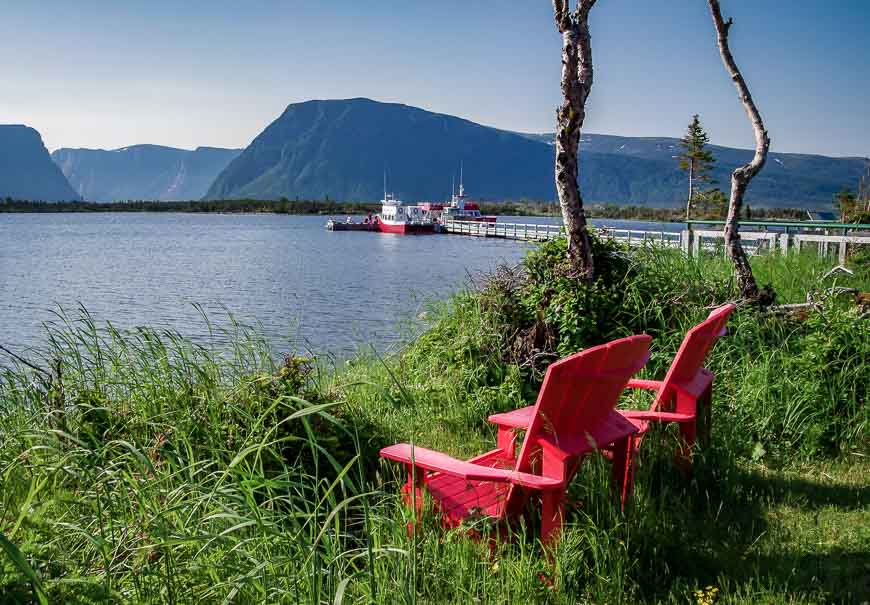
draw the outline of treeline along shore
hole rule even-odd
[[[245,199],[174,201],[156,201],[150,200],[107,202],[62,202],[54,203],[6,198],[0,202],[0,213],[83,213],[106,212],[177,212],[200,213],[255,213],[301,215],[329,215],[377,213],[380,209],[380,202],[349,202],[326,200],[291,200],[287,199],[271,200]],[[684,222],[686,210],[676,201],[674,207],[654,207],[611,203],[605,204],[593,204],[587,207],[587,215],[593,218],[609,218],[666,222]],[[560,217],[558,205],[551,201],[523,201],[512,202],[480,202],[481,211],[485,214],[508,216],[547,216]],[[746,206],[744,214],[746,219],[807,219],[807,211],[801,208],[753,208]],[[725,218],[723,212],[719,210],[693,212],[692,219],[715,220]]]

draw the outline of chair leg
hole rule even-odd
[[[559,536],[562,526],[565,514],[564,495],[561,491],[553,490],[549,490],[542,493],[541,541],[545,544],[552,544]]]
[[[675,454],[675,464],[685,476],[690,477],[692,473],[692,456],[696,441],[696,427],[697,417],[695,421],[679,423],[680,441]]]
[[[630,436],[618,441],[614,444],[611,470],[613,483],[620,501],[620,509],[624,511],[626,502],[630,497],[631,492],[633,488],[635,459],[636,455],[636,444],[634,436]]]
[[[712,383],[699,397],[697,401],[696,419],[697,421],[697,440],[700,446],[705,449],[709,447],[710,442],[712,419]]]
[[[407,482],[403,488],[405,503],[413,509],[414,520],[408,522],[408,531],[409,535],[414,535],[416,527],[421,526],[424,503],[425,470],[417,468],[409,464],[406,466],[408,474],[408,478]]]

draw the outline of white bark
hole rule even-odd
[[[557,111],[555,176],[560,205],[568,239],[568,250],[574,271],[588,281],[594,280],[594,264],[589,233],[579,186],[577,157],[582,125],[585,119],[585,104],[593,84],[593,70],[588,19],[589,12],[596,0],[581,0],[572,14],[568,0],[553,0],[556,25],[562,36],[562,63],[561,86],[563,101]]]
[[[760,293],[747,257],[740,242],[739,229],[739,215],[742,207],[744,194],[749,183],[764,165],[770,144],[769,138],[760,114],[752,98],[747,85],[731,53],[728,42],[728,36],[733,20],[724,21],[718,0],[708,0],[712,18],[717,32],[719,50],[724,65],[735,85],[739,97],[752,125],[756,141],[754,158],[747,164],[737,168],[732,173],[730,198],[724,233],[727,252],[734,264],[739,287],[743,296],[750,299],[759,299]]]

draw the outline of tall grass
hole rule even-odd
[[[493,547],[472,540],[464,529],[445,531],[430,514],[419,532],[408,535],[408,515],[397,494],[404,470],[378,461],[377,448],[400,439],[464,456],[480,452],[494,441],[486,416],[533,400],[548,347],[562,353],[628,332],[647,331],[656,337],[647,375],[662,376],[686,329],[735,293],[722,259],[691,260],[662,250],[604,251],[614,256],[601,292],[570,295],[571,283],[552,271],[554,253],[546,248],[530,259],[522,279],[459,294],[431,311],[431,329],[396,357],[360,356],[339,368],[323,368],[293,357],[277,363],[255,330],[230,322],[231,350],[194,344],[175,333],[145,329],[120,331],[77,310],[46,327],[46,348],[28,363],[10,357],[0,376],[0,594],[9,602],[443,603],[502,602],[602,603],[663,602],[783,602],[807,603],[858,600],[867,588],[862,556],[870,547],[868,527],[867,394],[870,337],[859,311],[845,298],[829,297],[819,311],[802,318],[767,315],[742,307],[708,361],[717,373],[713,448],[698,453],[695,477],[687,482],[670,467],[676,437],[668,430],[653,434],[644,446],[634,500],[624,515],[612,503],[605,460],[590,458],[572,485],[568,525],[554,553],[537,543],[534,518]],[[824,290],[834,283],[811,257],[755,259],[760,281],[772,281],[785,302],[804,301],[808,288]],[[868,291],[868,275],[862,271],[837,283]],[[529,345],[547,324],[538,349]]]

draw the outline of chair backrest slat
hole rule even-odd
[[[674,387],[684,384],[690,384],[697,378],[702,369],[707,355],[717,340],[726,333],[725,327],[729,317],[736,307],[732,304],[727,304],[714,309],[704,321],[690,329],[687,333],[664,379],[651,409],[656,410],[665,402],[671,399]]]
[[[527,472],[531,470],[533,451],[538,438],[544,435],[558,445],[560,438],[570,439],[583,434],[605,419],[615,407],[628,381],[648,360],[651,338],[645,334],[621,339],[588,349],[551,364],[546,373],[517,461],[517,470]]]

